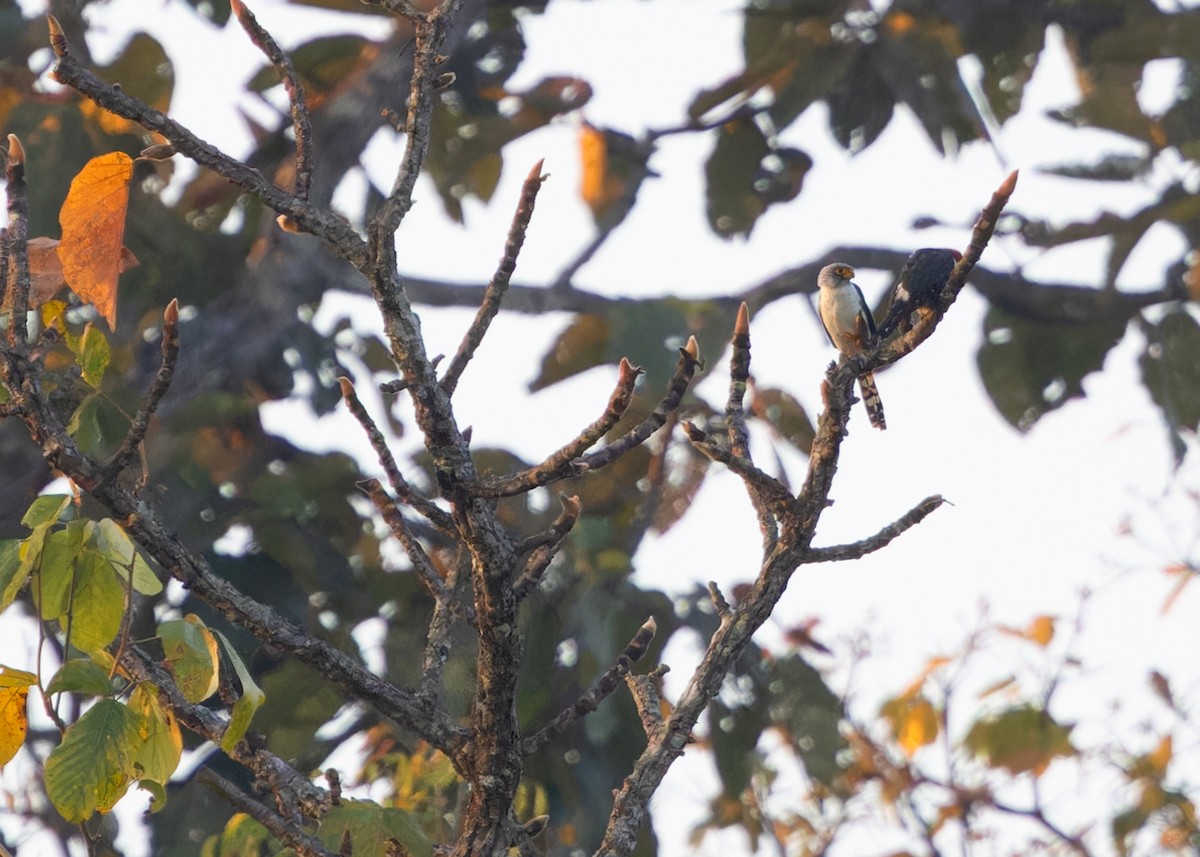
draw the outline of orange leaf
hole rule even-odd
[[[1045,615],[1038,615],[1030,624],[1026,630],[1025,636],[1032,641],[1043,647],[1047,646],[1053,638],[1055,631],[1055,618]]]
[[[117,278],[122,268],[122,242],[133,162],[129,156],[119,151],[93,158],[74,179],[60,213],[62,237],[58,250],[67,284],[83,301],[94,305],[112,329],[116,323]]]

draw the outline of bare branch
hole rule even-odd
[[[506,476],[482,481],[470,487],[471,492],[482,497],[501,497],[524,493],[553,482],[577,476],[589,469],[579,457],[597,443],[616,425],[631,403],[635,384],[642,370],[622,358],[616,387],[603,414],[576,437],[540,463],[526,470]]]
[[[571,724],[597,709],[600,703],[618,687],[632,665],[644,656],[657,630],[656,621],[651,616],[639,629],[618,657],[616,661],[596,682],[593,686],[571,705],[565,708],[552,720],[536,733],[522,741],[522,748],[525,755],[531,755],[553,740],[562,735]]]
[[[814,563],[857,559],[867,554],[881,549],[907,530],[915,526],[947,501],[939,495],[934,495],[925,499],[899,519],[886,526],[873,536],[853,543],[821,548],[810,548],[805,558],[805,563]]]
[[[946,312],[956,299],[991,238],[1002,211],[1016,188],[1018,172],[1014,170],[1000,185],[982,211],[974,226],[969,246],[955,266],[942,290],[939,304],[935,312],[924,314],[910,331],[892,341],[883,344],[876,353],[868,357],[868,368],[875,368],[892,363],[914,350],[919,344],[929,337]]]
[[[732,351],[730,375],[730,389],[725,411],[726,417],[729,447],[734,455],[749,460],[748,431],[745,419],[744,400],[750,377],[750,344],[749,313],[747,304],[743,301],[739,308],[732,341]]]
[[[729,603],[721,591],[718,585],[715,581],[708,582],[708,590],[711,602],[721,622],[726,623],[732,620],[733,612]]]
[[[252,41],[264,54],[274,66],[288,95],[295,138],[295,177],[293,191],[300,200],[307,201],[312,180],[312,128],[303,88],[292,61],[241,0],[230,0],[231,9]]]
[[[635,703],[644,732],[648,737],[652,738],[661,732],[663,721],[661,699],[656,682],[670,670],[666,664],[661,664],[645,675],[626,674],[625,679]]]
[[[734,610],[731,621],[722,621],[709,641],[704,656],[662,728],[650,736],[649,743],[615,797],[605,836],[595,854],[599,857],[622,857],[632,853],[651,798],[672,762],[684,751],[696,722],[718,690],[731,664],[743,653],[753,634],[771,614],[795,569],[804,561],[823,510],[830,504],[830,492],[849,415],[853,383],[863,369],[845,360],[831,370],[821,389],[827,408],[819,419],[805,482],[794,504],[781,515],[779,540],[765,557],[753,586]],[[991,234],[991,225],[977,232],[981,246],[971,245],[976,260]],[[1007,197],[1002,194],[999,203],[986,208],[984,218],[997,216]]]
[[[691,422],[683,422],[683,428],[692,444],[697,450],[710,459],[724,465],[743,479],[757,507],[763,507],[759,510],[760,524],[764,515],[768,515],[778,507],[791,507],[795,501],[785,486],[772,476],[761,470],[748,459],[736,455],[714,441],[705,433]]]
[[[530,551],[523,568],[514,583],[514,592],[519,601],[523,599],[538,586],[547,567],[559,550],[566,537],[577,522],[581,509],[579,496],[559,495],[563,508],[561,513],[547,530],[525,541],[518,550],[518,554]]]
[[[399,499],[429,520],[433,525],[446,534],[457,535],[457,528],[451,516],[435,504],[414,490],[400,472],[386,439],[358,397],[354,386],[350,379],[343,376],[338,379],[343,398],[351,412],[363,428],[393,490]]]
[[[9,344],[15,347],[26,344],[27,318],[31,285],[27,246],[28,234],[28,192],[25,180],[25,150],[16,134],[9,134],[5,171],[6,183],[8,225],[7,230],[7,265],[4,295],[8,300],[9,315],[8,334]]]
[[[532,216],[537,195],[545,176],[541,173],[544,161],[539,160],[530,171],[523,185],[521,196],[508,235],[503,256],[486,289],[483,300],[441,382],[443,388],[448,396],[453,394],[462,373],[480,345],[492,321],[498,313],[502,299],[516,267],[517,259],[524,242],[527,228]]]
[[[401,513],[377,479],[369,478],[359,483],[360,487],[365,491],[384,519],[394,537],[400,542],[413,565],[415,571],[428,592],[436,600],[441,601],[449,596],[444,582],[438,574],[426,552],[409,528]]]
[[[145,394],[122,443],[107,465],[108,478],[112,478],[125,469],[141,446],[153,415],[168,389],[173,378],[180,351],[178,328],[179,317],[177,300],[173,298],[164,311],[160,367]],[[143,473],[143,480],[149,475]]]
[[[196,774],[197,780],[211,788],[235,809],[253,818],[265,827],[272,835],[304,857],[337,857],[327,850],[315,837],[294,829],[286,823],[279,813],[248,794],[232,782],[208,766],[204,766]]]
[[[406,139],[405,152],[391,191],[369,228],[371,245],[378,247],[390,241],[413,203],[412,194],[429,146],[431,134],[431,120],[436,79],[435,68],[451,15],[458,5],[458,0],[447,0],[427,14],[418,13],[405,3],[401,6],[389,0],[386,7],[412,21],[415,26],[414,62],[404,131]]]
[[[70,53],[61,31],[51,15],[51,42],[58,60],[51,73],[55,80],[78,91],[106,110],[135,122],[148,130],[162,135],[175,147],[176,151],[223,176],[247,192],[253,194],[269,207],[290,219],[301,229],[323,239],[333,246],[338,254],[356,267],[366,264],[366,244],[348,222],[314,206],[297,196],[284,191],[263,177],[257,170],[222,152],[158,110],[131,96],[118,86],[110,85],[82,66]]]

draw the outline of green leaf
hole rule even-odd
[[[111,357],[110,347],[107,339],[101,331],[89,323],[78,343],[78,348],[75,352],[77,361],[82,369],[82,377],[85,382],[94,388],[99,387]]]
[[[1123,336],[1127,323],[1125,318],[1097,320],[1089,323],[1056,324],[1020,318],[994,307],[988,311],[984,321],[985,341],[976,355],[981,377],[995,406],[1010,423],[1021,431],[1028,431],[1042,415],[1063,405],[1071,399],[1084,396],[1082,380],[1087,374],[1101,369],[1107,353]]]
[[[82,651],[89,652],[106,647],[117,636],[125,609],[126,592],[110,564],[98,555],[83,550],[75,564],[74,585],[65,612],[58,617],[61,627],[70,629],[70,643]]]
[[[135,757],[141,779],[157,783],[166,783],[178,768],[182,752],[182,737],[178,726],[170,712],[164,709],[158,698],[158,688],[149,684],[139,684],[130,694],[128,707],[142,718],[143,743]]]
[[[844,713],[842,701],[828,686],[819,671],[797,654],[775,660],[771,667],[769,689],[772,695],[771,718],[786,723],[789,739],[811,778],[829,786],[834,784],[841,770],[837,756],[847,746],[839,725]]]
[[[1030,772],[1038,777],[1055,758],[1075,756],[1077,752],[1069,740],[1073,726],[1064,726],[1056,722],[1049,713],[1028,704],[1011,708],[995,717],[978,721],[972,727],[964,740],[966,748],[995,767],[1002,767],[1014,775]]]
[[[1148,324],[1144,329],[1147,335],[1147,347],[1139,359],[1143,381],[1156,405],[1161,409],[1168,424],[1173,430],[1185,428],[1195,431],[1200,427],[1200,326],[1184,307],[1166,314],[1157,324]]]
[[[107,672],[89,658],[74,658],[67,661],[58,671],[50,682],[46,690],[48,694],[67,692],[74,692],[98,696],[105,696],[111,693],[113,689]]]
[[[242,694],[234,705],[229,724],[221,742],[222,749],[229,753],[244,736],[255,713],[265,700],[265,694],[254,681],[245,665],[232,645],[224,635],[217,632],[242,686]]]
[[[83,714],[80,719],[66,730],[61,744],[52,751],[46,761],[44,779],[47,795],[58,812],[69,822],[84,822],[96,811],[108,812],[125,793],[136,774],[134,763],[142,742],[139,730],[141,719],[124,705],[114,700],[104,699]]]
[[[161,582],[135,547],[125,530],[114,519],[106,518],[97,522],[91,541],[103,557],[112,564],[115,572],[124,580],[128,581],[131,567],[133,574],[133,588],[138,592],[145,595],[155,595],[162,591],[163,587]]]
[[[335,850],[340,847],[344,831],[348,832],[355,857],[386,857],[388,839],[395,838],[415,857],[431,857],[433,851],[432,846],[407,812],[394,808],[387,808],[365,801],[344,801],[341,806],[334,807],[322,820],[318,835],[322,842]]]
[[[28,577],[28,573],[21,573],[22,568],[21,555],[22,542],[16,539],[0,540],[0,612],[4,611],[12,604]]]
[[[43,527],[47,528],[57,521],[72,499],[69,495],[42,495],[35,499],[23,517],[21,523],[35,531]]]
[[[42,619],[53,620],[64,614],[69,608],[68,601],[75,577],[76,564],[85,541],[93,525],[90,521],[80,519],[69,522],[65,529],[53,532],[46,539],[35,578],[30,587]]]
[[[216,641],[212,631],[193,613],[184,618],[161,623],[157,629],[163,646],[166,666],[170,670],[184,697],[189,702],[201,702],[216,692],[219,682],[219,658]]]
[[[201,852],[202,857],[257,857],[264,853],[276,854],[280,857],[288,852],[279,853],[276,841],[261,823],[243,813],[236,813],[229,819],[221,833],[207,839]]]
[[[707,214],[710,227],[723,238],[739,235],[749,235],[757,219],[766,208],[766,203],[756,191],[755,182],[761,171],[763,159],[771,152],[766,137],[752,119],[747,119],[725,124],[719,129],[715,148],[705,166],[707,199]]]

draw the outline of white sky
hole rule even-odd
[[[987,608],[991,619],[1022,627],[1039,612],[1063,616],[1063,638],[1084,587],[1095,591],[1074,650],[1084,661],[1084,678],[1059,698],[1061,719],[1081,721],[1079,733],[1104,741],[1116,728],[1130,751],[1141,751],[1138,722],[1168,723],[1145,683],[1150,668],[1166,672],[1184,703],[1200,696],[1200,669],[1193,656],[1199,601],[1189,590],[1165,617],[1158,611],[1172,583],[1157,569],[1184,558],[1196,531],[1194,511],[1180,495],[1196,484],[1194,465],[1174,477],[1162,423],[1138,379],[1139,336],[1131,333],[1085,383],[1088,396],[1044,417],[1027,436],[1012,431],[988,401],[974,364],[985,304],[968,289],[929,343],[878,380],[890,428],[875,433],[856,412],[817,545],[851,541],[873,533],[929,494],[941,493],[954,502],[877,554],[851,564],[802,568],[758,641],[769,646],[803,617],[821,617],[817,635],[847,663],[852,639],[869,635],[874,654],[854,671],[855,714],[868,718],[881,699],[900,691],[932,655],[957,653]],[[830,138],[823,106],[813,107],[783,135],[817,161],[797,201],[768,211],[747,240],[725,242],[712,236],[703,217],[703,163],[713,145],[706,135],[664,139],[634,213],[576,279],[577,285],[610,294],[721,294],[737,291],[837,244],[964,247],[972,219],[1010,168],[1023,170],[1012,208],[1059,223],[1093,217],[1101,208],[1126,213],[1154,200],[1163,184],[1196,171],[1165,152],[1152,175],[1131,187],[1095,186],[1038,174],[1035,168],[1138,148],[1113,134],[1068,130],[1044,118],[1045,110],[1075,103],[1074,79],[1058,34],[1052,30],[1020,115],[996,139],[1004,164],[986,144],[970,144],[953,159],[940,160],[912,115],[901,107],[878,145],[850,158]],[[589,121],[631,132],[678,123],[697,86],[714,84],[741,66],[740,14],[735,0],[553,0],[546,15],[526,18],[527,57],[511,84],[518,90],[549,74],[574,74],[591,81],[597,94],[584,112]],[[523,176],[543,156],[551,177],[542,190],[516,278],[548,283],[592,236],[590,217],[578,197],[577,120],[569,118],[508,146],[504,173],[491,207],[468,202],[466,230],[447,222],[431,185],[424,181],[398,239],[405,271],[482,283],[498,259]],[[458,389],[460,424],[474,426],[476,446],[505,444],[533,459],[558,446],[603,407],[615,379],[615,367],[600,368],[531,396],[524,391],[564,320],[503,316]],[[115,0],[92,10],[117,40],[133,20],[165,39],[179,79],[172,114],[202,136],[235,153],[249,140],[232,102],[261,60],[234,25],[217,32],[175,3]],[[637,581],[681,593],[711,578],[729,587],[756,574],[760,536],[738,479],[714,475],[680,526],[645,545],[636,558]],[[809,309],[788,298],[752,319],[754,373],[763,385],[785,387],[815,412],[822,373],[832,354]],[[716,782],[708,760],[695,753],[675,765],[657,801],[672,801],[657,823],[665,856],[689,854],[685,835],[702,816]],[[1091,285],[1103,269],[1106,247],[1098,241],[1041,255],[1014,241],[995,239],[982,263],[1000,270],[1023,264],[1030,275]],[[1130,290],[1154,289],[1183,246],[1176,234],[1157,226],[1126,266],[1119,285]],[[292,47],[326,28],[329,16],[266,0],[251,3],[262,23]],[[452,353],[472,312],[421,310],[430,353]],[[338,413],[303,431],[309,446],[367,449],[350,417]],[[390,185],[399,144],[380,135],[368,150],[368,169],[382,187]],[[1178,78],[1175,65],[1157,61],[1147,74],[1146,103],[1163,107]],[[670,693],[682,687],[697,654],[688,640],[669,648]],[[980,669],[980,685],[1039,661],[1018,647],[999,647],[1018,663],[992,661]],[[838,854],[879,852],[904,845],[872,827]],[[711,356],[701,394],[723,404],[728,367]],[[266,408],[268,426],[294,434],[299,407],[285,404]],[[745,849],[745,839],[733,834],[706,838],[698,854],[731,854]],[[350,311],[363,328],[375,323],[369,305],[344,301],[322,312],[326,318]],[[914,214],[932,214],[964,228],[910,232]],[[873,301],[888,284],[881,272],[861,270],[858,280]],[[793,485],[802,477],[804,459],[786,455]],[[1187,749],[1190,781],[1199,774],[1194,735]],[[1121,523],[1132,514],[1140,540],[1120,536]],[[613,63],[614,52],[638,61]]]

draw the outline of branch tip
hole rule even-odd
[[[49,32],[49,40],[53,51],[57,59],[61,59],[69,55],[69,50],[64,31],[54,15],[48,15],[47,20]]]
[[[23,165],[25,161],[25,150],[17,135],[11,133],[7,135],[8,143],[8,148],[7,152],[8,164],[10,168]]]
[[[240,0],[230,0],[230,4],[231,10],[235,16],[241,17],[246,12],[246,8]]]
[[[629,362],[627,358],[622,357],[619,366],[619,379],[618,384],[622,386],[633,381],[638,376],[644,373],[644,369]]]
[[[1008,198],[1014,192],[1018,180],[1019,170],[1013,170],[1000,186],[997,192]]]
[[[581,502],[578,495],[570,495],[560,494],[559,498],[563,509],[564,514],[573,519],[577,519],[581,511]]]
[[[348,400],[356,396],[356,390],[352,381],[347,376],[341,376],[337,379],[343,398]]]
[[[745,336],[749,335],[749,314],[747,302],[743,301],[740,305],[735,323],[734,336]]]
[[[173,298],[166,306],[163,313],[164,323],[168,325],[176,325],[179,320],[179,307],[177,298]]]
[[[707,439],[707,435],[691,421],[684,421],[681,426],[691,442],[702,442]]]
[[[631,663],[639,661],[646,653],[656,633],[657,623],[653,616],[650,616],[639,628],[625,649],[624,654]]]
[[[550,176],[542,174],[545,159],[543,158],[537,161],[532,168],[526,178],[526,182],[536,181],[540,182],[544,181]]]
[[[682,350],[694,361],[699,362],[699,345],[694,335],[688,337],[689,338],[686,344]]]

